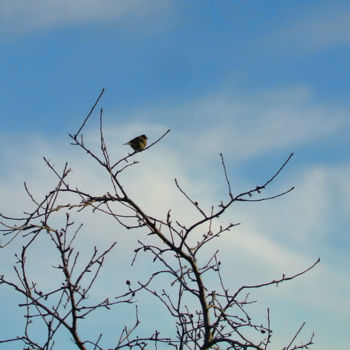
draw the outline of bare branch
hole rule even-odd
[[[77,146],[104,170],[109,189],[94,196],[89,190],[80,190],[79,185],[72,185],[69,175],[71,171],[66,162],[61,172],[44,156],[45,165],[53,172],[56,183],[41,200],[34,197],[25,182],[25,191],[35,208],[19,217],[10,217],[1,213],[1,233],[8,241],[0,247],[5,248],[16,238],[23,243],[15,255],[14,270],[15,276],[13,280],[0,274],[0,285],[6,285],[25,299],[18,305],[24,309],[25,322],[22,335],[0,341],[4,343],[19,341],[29,348],[51,350],[55,348],[55,340],[60,330],[65,331],[79,350],[88,349],[105,350],[102,344],[103,332],[95,332],[89,340],[81,329],[81,320],[87,318],[97,311],[112,312],[121,304],[135,306],[135,318],[129,326],[126,322],[118,331],[119,336],[108,349],[145,349],[151,347],[172,347],[179,350],[194,349],[207,350],[224,348],[238,350],[254,349],[268,350],[272,337],[271,320],[269,308],[264,324],[258,323],[250,312],[249,305],[256,302],[248,294],[241,296],[242,292],[292,280],[308,272],[319,263],[320,259],[301,272],[263,283],[242,286],[236,290],[230,289],[230,283],[221,272],[220,252],[215,245],[217,239],[240,223],[221,223],[223,214],[236,202],[257,202],[275,199],[292,191],[294,187],[272,196],[255,198],[276,179],[292,157],[293,152],[265,183],[234,196],[222,152],[220,156],[229,198],[214,206],[206,213],[198,203],[175,181],[177,189],[200,213],[200,217],[187,224],[173,216],[169,208],[166,218],[158,218],[147,213],[129,193],[120,176],[124,170],[138,163],[131,157],[154,146],[168,134],[170,129],[140,152],[134,152],[116,161],[112,160],[103,132],[103,108],[99,111],[99,149],[96,151],[85,144],[82,131],[104,93],[103,89],[76,134],[69,134],[73,141],[72,145]],[[128,280],[123,283],[125,290],[117,295],[107,293],[92,300],[91,297],[103,267],[117,242],[110,243],[102,250],[96,246],[90,247],[89,255],[83,254],[82,247],[77,246],[77,237],[82,231],[83,224],[75,224],[72,218],[84,210],[91,210],[90,214],[99,213],[114,219],[117,226],[129,230],[144,228],[144,235],[138,241],[131,263],[132,268],[146,259],[152,259],[154,271],[144,271],[144,276],[133,283]],[[31,280],[30,255],[37,253],[34,248],[42,239],[47,239],[55,253],[55,266],[46,266],[60,276],[50,288],[43,288],[40,280]],[[154,329],[145,336],[139,312],[143,299],[135,296],[147,292],[155,301],[154,311],[159,305],[175,323],[171,336],[166,336],[157,329],[163,325],[154,320]],[[300,345],[293,345],[304,327],[304,322],[283,350],[307,349],[312,343],[314,337]],[[36,339],[33,324],[40,329],[42,338]],[[119,282],[119,276],[110,276]],[[115,318],[121,317],[115,311]],[[104,224],[99,229],[105,230]]]
[[[90,111],[86,117],[84,121],[78,130],[74,135],[74,136],[70,134],[69,137],[70,135],[73,139],[77,139],[78,136],[81,131],[84,127],[87,121],[90,117],[99,101],[103,94],[105,90],[104,88],[103,88],[100,93],[98,97],[95,102]]]
[[[156,144],[168,134],[171,130],[169,128],[164,134],[160,136],[157,140],[150,144],[142,150],[140,151],[135,151],[129,154],[123,158],[119,160],[113,165],[112,165],[110,169],[112,170],[116,168],[119,164],[123,162],[127,162],[129,158],[133,156],[137,153],[143,152],[147,150]],[[121,172],[121,170],[117,170],[114,175],[116,176],[117,175]],[[136,164],[136,163],[137,162],[133,163]]]

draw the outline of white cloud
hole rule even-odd
[[[70,24],[78,24],[96,21],[115,19],[121,19],[129,15],[145,15],[162,11],[168,7],[170,0],[153,0],[145,2],[141,0],[130,0],[126,1],[122,0],[44,0],[23,1],[21,0],[2,0],[0,3],[0,19],[2,27],[16,33],[21,33],[35,29]]]
[[[282,26],[269,37],[262,41],[264,45],[274,44],[278,43],[280,49],[288,45],[289,49],[295,47],[300,49],[304,52],[311,52],[331,46],[347,44],[350,40],[350,24],[349,20],[350,12],[350,7],[346,4],[339,4],[327,6],[320,6],[311,12],[307,12],[297,18],[287,19],[281,24]],[[292,54],[293,50],[288,50],[288,55]],[[300,51],[294,50],[295,54]]]
[[[127,118],[132,119],[136,117],[146,119],[151,119],[158,115],[160,121],[165,114],[170,127],[174,129],[167,142],[173,147],[183,148],[187,150],[182,159],[189,165],[195,160],[212,159],[221,152],[234,164],[267,154],[276,152],[276,150],[288,153],[313,142],[317,142],[323,137],[330,137],[349,126],[348,110],[343,109],[338,106],[323,104],[315,100],[311,90],[306,87],[302,86],[277,90],[263,90],[249,96],[243,95],[238,92],[215,94],[199,98],[186,104],[179,104],[175,106],[163,106],[134,112]]]
[[[144,111],[145,115],[149,113],[159,113],[171,117],[172,113],[184,116],[194,116],[195,122],[188,130],[180,129],[174,138],[170,133],[166,141],[148,151],[136,156],[140,163],[126,170],[123,182],[137,202],[152,214],[164,216],[169,208],[173,208],[174,215],[188,223],[196,213],[174,186],[173,178],[177,177],[184,189],[208,209],[210,203],[219,203],[220,182],[225,182],[222,173],[212,179],[211,175],[221,170],[208,169],[208,158],[224,149],[230,159],[250,159],[281,148],[289,148],[320,139],[325,135],[336,131],[345,124],[342,112],[334,111],[330,119],[330,107],[315,104],[312,100],[310,91],[306,89],[295,89],[282,92],[271,92],[248,98],[233,101],[230,97],[214,96],[175,108]],[[349,163],[336,164],[310,165],[299,170],[298,177],[285,175],[282,185],[274,185],[277,192],[286,182],[296,186],[296,191],[283,199],[255,205],[234,206],[223,220],[243,222],[241,226],[225,235],[219,243],[227,268],[228,280],[234,284],[262,282],[279,277],[283,273],[295,273],[308,266],[317,257],[316,253],[327,245],[327,228],[332,224],[331,209],[342,205],[344,218],[349,209],[349,186],[348,181]],[[99,194],[111,189],[107,178],[87,155],[75,149],[58,146],[62,141],[36,138],[34,143],[29,135],[27,140],[1,139],[1,150],[8,152],[2,167],[9,169],[6,176],[0,177],[0,189],[3,200],[0,205],[1,211],[19,212],[26,209],[23,195],[22,180],[27,180],[34,194],[41,193],[56,180],[40,164],[42,155],[47,155],[60,169],[67,158],[73,170],[71,175],[72,183],[79,183],[83,189],[90,189]],[[291,305],[301,304],[305,308],[320,308],[325,318],[333,312],[339,313],[347,299],[341,291],[350,289],[348,281],[341,269],[327,260],[321,260],[321,265],[293,288],[293,281],[280,295],[287,298]],[[131,278],[129,264],[137,239],[143,236],[143,231],[127,231],[115,226],[113,221],[83,212],[78,219],[87,223],[87,229],[79,238],[79,248],[88,250],[81,257],[88,256],[90,246],[96,245],[104,247],[113,240],[117,240],[116,254],[109,265],[107,260],[105,276],[117,276],[122,280]],[[106,140],[111,152],[111,159],[115,160],[129,151],[122,143],[141,130],[147,130],[152,139],[167,129],[161,125],[146,124],[106,126]],[[36,273],[41,274],[40,267],[45,259],[51,260],[47,249],[45,254],[37,254]],[[98,148],[98,136],[90,136],[88,132],[84,142]],[[239,172],[239,167],[233,174],[232,183],[246,183]],[[98,286],[98,293],[109,291],[113,282]],[[1,266],[8,266],[9,256],[1,253]],[[139,261],[141,270],[152,266]],[[45,283],[50,284],[49,274],[45,274]],[[328,304],[329,294],[334,295],[334,300]],[[235,147],[229,147],[233,135]],[[126,258],[127,265],[119,263]],[[205,141],[208,134],[212,142]],[[204,130],[197,125],[207,125]]]
[[[278,91],[270,91],[241,102],[237,101],[229,102],[229,97],[216,101],[209,99],[203,104],[201,104],[201,108],[214,112],[211,107],[221,106],[217,112],[226,122],[220,130],[222,134],[218,139],[222,141],[218,146],[223,150],[233,150],[234,157],[244,159],[260,155],[275,149],[287,149],[312,140],[336,130],[344,122],[341,117],[329,118],[330,112],[327,107],[323,107],[313,104],[309,89],[301,88]],[[211,137],[207,133],[203,138]]]
[[[281,184],[275,184],[272,190],[265,192],[269,195],[276,194],[292,186],[296,186],[294,190],[286,196],[275,201],[270,201],[263,204],[245,205],[244,209],[239,209],[240,215],[245,215],[244,211],[250,214],[245,218],[254,228],[261,227],[271,237],[284,237],[290,242],[298,242],[302,244],[309,244],[316,241],[322,242],[331,236],[334,238],[342,233],[336,231],[338,225],[341,224],[340,219],[345,220],[346,213],[350,211],[350,188],[347,182],[347,179],[350,172],[350,164],[346,162],[334,165],[308,165],[289,176],[287,170]],[[282,221],[284,225],[279,227]]]

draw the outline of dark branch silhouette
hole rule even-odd
[[[135,305],[134,323],[121,329],[116,341],[108,349],[143,349],[151,347],[165,346],[177,349],[252,349],[265,350],[270,348],[272,333],[269,308],[267,312],[265,325],[255,322],[254,315],[250,315],[247,306],[255,301],[249,300],[249,294],[242,295],[244,291],[251,290],[287,282],[307,273],[319,263],[320,259],[300,272],[258,284],[244,285],[236,290],[231,290],[221,273],[221,263],[218,249],[205,260],[199,254],[207,244],[214,248],[216,240],[240,223],[229,223],[223,226],[216,221],[236,202],[253,202],[270,200],[285,195],[294,189],[294,186],[272,196],[263,196],[262,192],[277,178],[293,156],[292,152],[279,168],[263,183],[236,195],[232,191],[223,154],[220,158],[229,197],[206,211],[175,179],[175,185],[185,198],[199,213],[201,217],[187,226],[174,218],[169,210],[165,219],[152,216],[142,209],[123,184],[120,174],[137,163],[133,158],[135,152],[113,161],[103,134],[103,109],[99,115],[100,151],[94,150],[85,143],[83,135],[84,128],[104,93],[104,88],[76,133],[69,134],[73,145],[78,147],[105,170],[106,179],[110,184],[111,191],[94,195],[70,184],[69,177],[71,170],[66,162],[62,171],[57,170],[45,157],[44,162],[57,180],[56,185],[41,199],[36,199],[25,182],[25,190],[34,206],[34,210],[25,213],[20,217],[11,217],[0,213],[3,239],[0,247],[4,249],[16,240],[22,243],[22,247],[15,257],[14,269],[17,279],[10,279],[0,273],[0,285],[9,287],[24,298],[19,306],[24,310],[25,324],[22,334],[10,339],[1,339],[0,343],[21,342],[28,349],[54,349],[58,330],[65,329],[77,349],[107,349],[100,344],[104,333],[91,334],[91,338],[87,339],[80,330],[82,320],[101,309],[105,312],[114,312],[120,304]],[[94,246],[85,264],[81,260],[79,248],[75,244],[76,238],[83,229],[81,224],[76,224],[73,219],[74,215],[84,210],[100,213],[113,218],[117,226],[129,230],[145,228],[146,232],[134,250],[132,265],[138,264],[137,257],[142,254],[152,258],[157,267],[155,272],[145,273],[143,280],[133,284],[128,280],[125,285],[125,291],[118,295],[107,295],[99,300],[91,300],[90,295],[106,260],[115,246],[116,242],[103,249]],[[57,285],[48,290],[41,286],[41,281],[31,280],[31,267],[27,259],[35,247],[37,242],[48,238],[56,254],[56,265],[51,268],[61,275]],[[138,308],[142,306],[142,301],[135,299],[141,293],[148,293],[168,312],[168,316],[175,321],[171,335],[161,335],[155,319],[154,330],[149,336],[140,336],[138,332],[141,324]],[[304,326],[304,322],[283,350],[308,349],[313,343],[313,336],[301,345],[295,344]],[[141,152],[147,151],[163,140],[171,130],[167,130]],[[44,336],[38,340],[31,332],[33,324],[39,325]],[[208,280],[215,276],[218,282],[215,290],[209,290]],[[194,242],[193,237],[194,229],[201,229],[202,235]],[[64,214],[64,221],[60,227],[55,219],[58,214]],[[163,281],[162,288],[157,284],[159,280]]]

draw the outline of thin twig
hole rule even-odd
[[[154,142],[150,144],[142,150],[141,151],[133,152],[129,154],[115,163],[115,164],[111,166],[111,170],[112,170],[119,164],[124,161],[128,161],[126,160],[131,157],[137,153],[143,152],[144,151],[148,149],[157,143],[167,135],[171,130],[169,128],[164,134],[155,141]],[[117,174],[120,172],[118,171],[115,173]]]
[[[223,155],[224,154],[220,153],[221,160],[224,172],[227,185],[228,185],[229,195],[231,199],[233,198],[230,182],[228,178],[228,177],[225,164],[224,160]]]
[[[299,334],[305,325],[305,323],[304,321],[293,337],[290,342],[284,350],[289,350],[290,346],[292,345]]]
[[[87,121],[90,117],[95,108],[103,94],[105,90],[104,88],[103,88],[100,93],[97,99],[91,109],[84,121],[79,129],[74,135],[75,136],[69,135],[74,139],[76,139],[79,134],[84,127]]]

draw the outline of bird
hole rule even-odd
[[[138,152],[142,150],[146,147],[147,143],[147,136],[143,134],[134,138],[128,142],[123,145],[130,145],[135,152]]]

